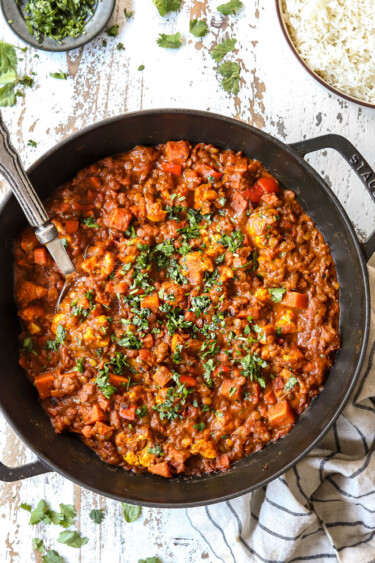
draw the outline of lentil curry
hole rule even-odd
[[[168,478],[176,474],[195,475],[228,469],[232,463],[289,433],[297,418],[319,392],[339,346],[339,286],[332,256],[318,229],[296,201],[294,193],[283,189],[259,162],[235,152],[200,143],[194,146],[185,141],[173,141],[154,147],[137,146],[130,152],[105,159],[80,171],[72,181],[57,190],[46,205],[78,273],[70,276],[60,306],[55,310],[65,279],[29,227],[14,245],[16,296],[24,329],[21,335],[20,363],[38,391],[43,406],[57,433],[68,431],[75,433],[106,462],[135,471],[147,471]]]

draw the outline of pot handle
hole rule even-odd
[[[47,466],[39,460],[34,461],[19,467],[9,467],[0,462],[0,481],[9,482],[13,482],[35,476],[50,472],[53,470]]]
[[[364,185],[375,204],[375,173],[368,163],[350,141],[341,135],[333,134],[329,134],[289,144],[302,158],[308,153],[328,148],[338,151],[355,172]],[[369,260],[375,251],[375,230],[370,236],[367,241],[361,244],[363,253],[367,261]]]

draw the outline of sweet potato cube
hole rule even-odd
[[[39,393],[40,399],[44,399],[51,396],[51,393],[53,389],[54,376],[54,372],[46,372],[48,373],[41,374],[35,377],[34,383]]]
[[[153,376],[153,379],[156,383],[162,387],[163,387],[170,381],[172,374],[170,370],[164,366],[161,366],[158,371],[157,370]]]
[[[116,387],[124,387],[126,386],[128,382],[128,378],[114,374],[109,374],[109,378],[110,384]]]
[[[171,141],[167,142],[166,147],[166,154],[168,162],[176,164],[182,164],[186,162],[189,156],[189,144],[185,141]]]
[[[158,293],[154,293],[141,298],[141,308],[149,308],[154,310],[159,308],[159,298]]]
[[[151,465],[148,469],[150,473],[161,476],[167,478],[168,478],[172,477],[169,466],[168,462],[163,462],[153,465]]]
[[[200,285],[203,279],[203,275],[205,271],[213,272],[214,268],[212,260],[203,253],[199,252],[193,252],[186,255],[185,260],[185,265],[187,269],[187,276],[190,282],[193,286]]]
[[[105,415],[104,411],[96,404],[94,404],[91,408],[87,416],[84,417],[84,422],[87,424],[94,424],[98,421],[104,420],[106,418]]]
[[[291,292],[287,292],[285,293],[281,303],[284,306],[295,308],[306,308],[308,305],[308,296],[309,295],[292,291]]]
[[[18,314],[24,321],[29,322],[33,321],[33,320],[43,316],[44,312],[43,308],[39,306],[29,306],[19,312]]]
[[[16,292],[17,299],[22,307],[24,307],[34,300],[44,297],[48,293],[46,288],[43,287],[28,281],[22,281]]]
[[[294,424],[295,416],[287,400],[283,400],[268,410],[268,421],[271,426],[276,427],[288,426]]]
[[[123,208],[116,208],[108,215],[104,216],[103,220],[105,225],[108,227],[117,229],[122,231],[126,231],[128,229],[132,216],[131,212]]]
[[[70,234],[74,234],[77,232],[79,225],[79,221],[74,219],[70,219],[72,220],[67,220],[65,223],[65,229],[66,233]]]
[[[223,379],[223,381],[220,389],[220,393],[221,395],[234,400],[239,398],[239,394],[240,386],[235,380],[231,379]]]
[[[34,263],[43,266],[47,264],[48,260],[47,252],[45,248],[43,247],[34,250]]]

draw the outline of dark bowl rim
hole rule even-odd
[[[11,427],[21,439],[47,467],[76,484],[95,493],[99,494],[117,501],[122,501],[146,507],[165,508],[189,508],[205,506],[227,501],[245,495],[266,485],[279,477],[299,463],[322,439],[326,435],[342,412],[348,401],[358,379],[364,361],[368,343],[370,322],[370,298],[367,268],[357,235],[345,211],[336,196],[323,179],[292,147],[263,131],[242,121],[215,113],[200,110],[177,108],[159,108],[119,114],[96,122],[71,134],[54,145],[36,160],[27,170],[28,175],[58,149],[71,141],[91,131],[127,118],[135,118],[139,116],[155,116],[155,114],[182,114],[186,116],[193,115],[198,117],[219,119],[229,125],[240,126],[246,129],[254,130],[262,137],[273,142],[281,149],[291,150],[295,159],[300,166],[307,168],[309,173],[319,182],[323,185],[340,211],[353,240],[360,263],[362,278],[364,282],[364,292],[366,313],[363,322],[363,330],[362,341],[357,364],[345,395],[328,424],[301,454],[271,476],[262,478],[257,485],[207,500],[190,502],[185,500],[174,503],[133,500],[103,491],[92,485],[88,485],[79,479],[73,476],[62,467],[51,461],[43,454],[38,451],[38,447],[31,443],[17,428],[11,417],[0,401],[0,410]],[[13,194],[9,192],[0,204],[0,216],[4,211],[5,207]],[[218,475],[223,475],[223,471],[210,474],[211,479]],[[143,475],[139,475],[140,481]]]
[[[291,38],[286,26],[281,5],[282,0],[275,0],[277,15],[281,30],[289,47],[297,59],[310,76],[331,92],[337,96],[357,105],[373,109],[375,109],[375,104],[370,103],[348,95],[336,88],[332,86],[319,76],[316,72],[312,70],[299,53],[294,43]]]
[[[9,23],[8,19],[6,16],[4,4],[8,0],[0,0],[0,4],[1,12],[7,25],[16,36],[22,41],[34,49],[46,52],[68,52],[82,47],[95,39],[104,29],[112,17],[116,4],[116,0],[97,0],[97,3],[102,1],[111,2],[112,6],[99,28],[90,34],[82,34],[76,38],[67,37],[71,44],[67,46],[60,45],[57,40],[55,41],[56,45],[50,47],[46,47],[42,44],[38,45],[33,44],[28,36],[32,37],[29,32],[27,35],[20,32],[17,27],[13,27],[13,23]],[[94,19],[96,10],[95,10],[91,18]]]

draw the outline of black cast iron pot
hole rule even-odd
[[[20,327],[13,295],[12,254],[13,240],[25,225],[25,219],[14,197],[8,196],[0,208],[0,406],[5,417],[20,437],[38,456],[38,461],[19,468],[9,468],[0,464],[0,480],[12,481],[51,471],[56,471],[79,485],[112,498],[148,506],[183,507],[208,504],[229,499],[260,487],[281,474],[298,462],[315,446],[332,425],[342,410],[355,384],[363,361],[369,331],[369,293],[366,262],[375,249],[375,233],[361,246],[346,214],[333,193],[319,175],[302,158],[309,152],[330,147],[338,150],[355,171],[375,200],[375,174],[350,142],[338,135],[328,135],[289,146],[254,128],[229,118],[204,112],[184,110],[153,110],[123,115],[97,123],[75,134],[58,144],[35,163],[28,172],[32,183],[41,197],[46,198],[59,186],[74,176],[79,170],[103,157],[128,150],[137,144],[155,144],[178,139],[211,143],[220,147],[241,150],[249,157],[259,159],[282,184],[295,192],[301,205],[313,219],[330,247],[335,261],[341,289],[340,295],[342,347],[330,372],[324,389],[303,414],[287,436],[234,464],[230,471],[191,479],[177,478],[170,480],[151,475],[138,475],[102,462],[97,455],[72,434],[56,435],[37,398],[37,393],[18,364],[18,335]]]

